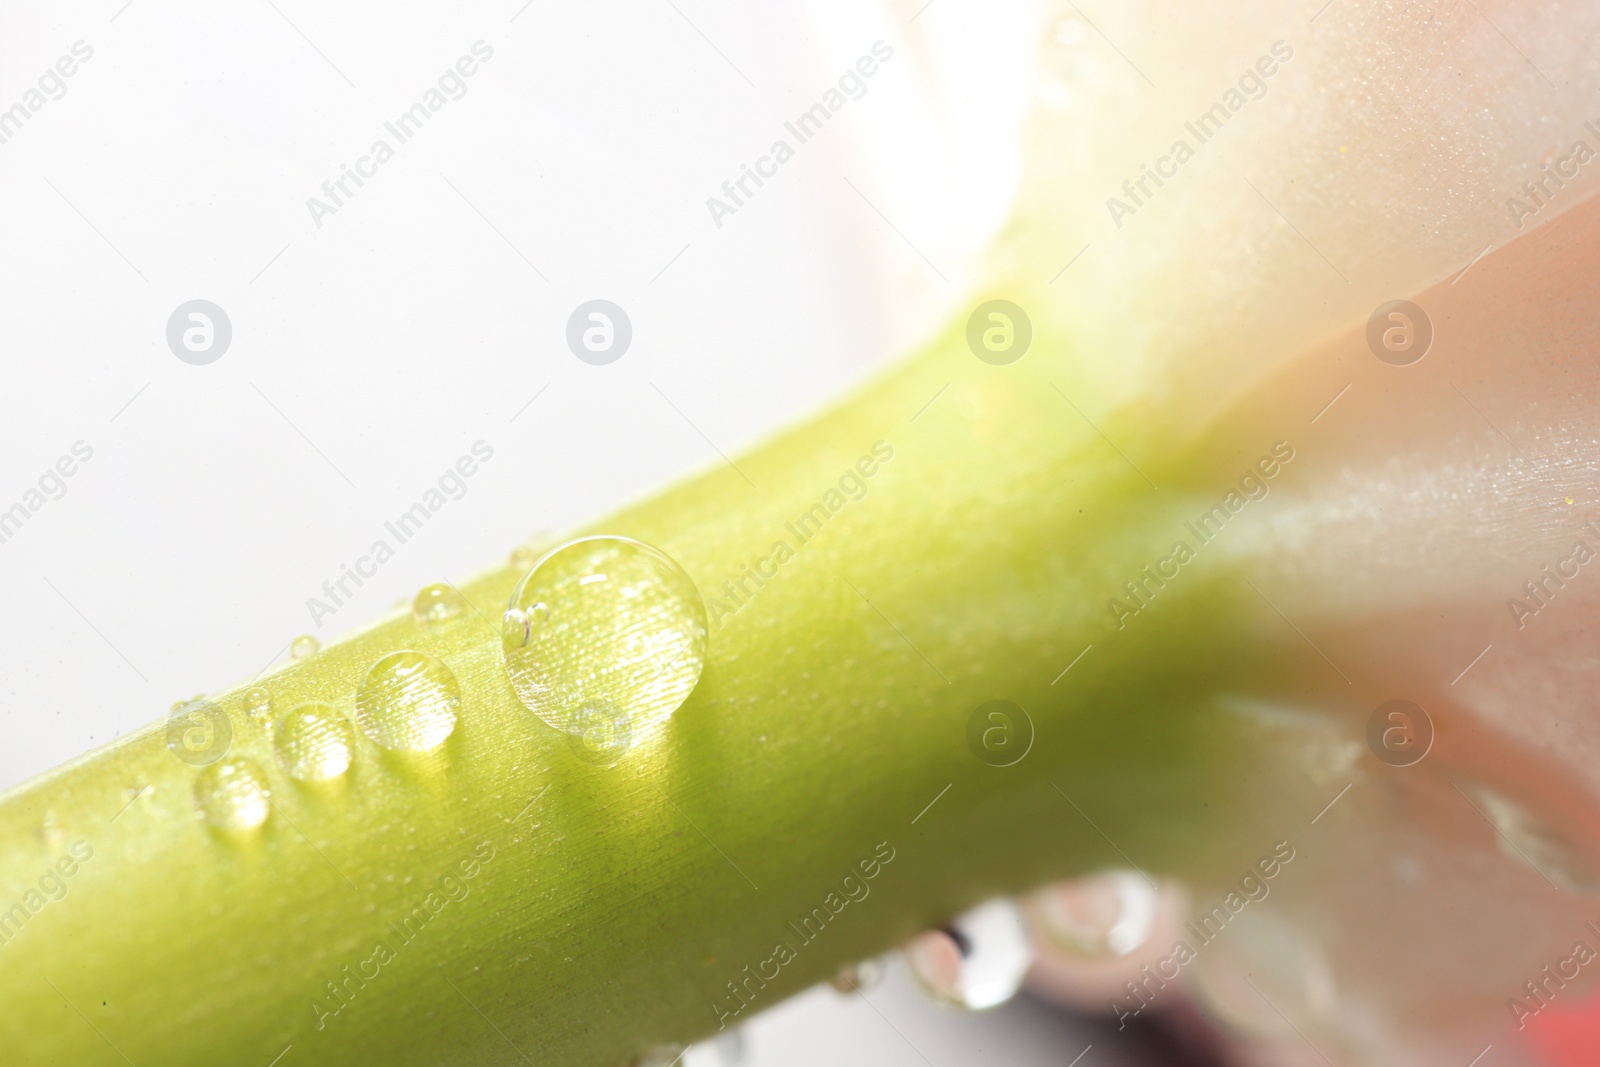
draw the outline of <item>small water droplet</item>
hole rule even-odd
[[[311,635],[301,635],[292,640],[289,651],[292,659],[297,660],[303,660],[313,655],[320,650],[321,646],[319,639]]]
[[[1033,953],[1022,910],[1012,900],[996,899],[979,906],[959,917],[943,930],[924,932],[907,944],[905,952],[913,974],[931,995],[943,1003],[971,1010],[982,1010],[1007,1002],[1018,992],[1032,963]]]
[[[512,550],[509,557],[509,565],[514,569],[525,572],[532,567],[537,557],[534,551],[531,547],[519,545]]]
[[[843,965],[830,980],[832,987],[841,993],[852,994],[873,988],[881,981],[883,974],[882,964],[878,960],[871,959]]]
[[[198,812],[209,825],[223,831],[244,831],[256,828],[265,822],[270,812],[269,795],[262,772],[251,761],[244,759],[226,759],[203,768],[197,777],[194,792]]]
[[[704,604],[692,580],[675,562],[655,548],[638,541],[615,537],[588,537],[566,543],[545,555],[523,578],[511,598],[502,637],[505,670],[521,702],[549,726],[568,733],[581,733],[587,724],[582,710],[605,701],[627,714],[634,741],[661,726],[694,690],[705,662],[708,630]]]
[[[449,583],[435,583],[425,587],[417,593],[412,603],[413,614],[419,624],[427,627],[444,623],[461,615],[467,606],[464,596]]]
[[[329,704],[312,702],[299,705],[289,711],[278,725],[274,735],[278,760],[288,774],[295,779],[306,781],[320,781],[337,777],[347,770],[351,761],[353,733],[349,723]]]
[[[420,652],[407,650],[388,654],[371,667],[356,697],[356,720],[364,736],[385,749],[422,752],[437,749],[450,735],[456,726],[460,692],[456,677],[442,661]]]
[[[541,624],[549,619],[549,609],[547,605],[535,602],[526,608],[510,607],[503,615],[501,628],[503,643],[519,648],[527,645],[532,633],[533,626]]]
[[[1128,955],[1145,943],[1154,929],[1161,903],[1160,893],[1136,871],[1114,870],[1082,877],[1048,887],[1029,898],[1029,910],[1055,946],[1070,954],[1088,959],[1109,958]]]
[[[250,715],[259,719],[270,716],[272,709],[272,698],[270,693],[265,687],[254,687],[245,692],[245,705]]]

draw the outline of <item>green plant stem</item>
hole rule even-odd
[[[464,693],[460,726],[438,755],[406,760],[359,740],[353,769],[331,789],[293,783],[274,762],[269,732],[244,711],[243,687],[214,697],[236,724],[232,755],[252,758],[270,779],[273,813],[256,833],[222,836],[195,818],[192,768],[170,755],[159,723],[8,792],[0,804],[1,908],[21,901],[75,841],[94,852],[0,949],[0,1044],[9,1063],[210,1064],[307,1064],[623,1064],[657,1046],[692,1041],[718,1029],[719,1009],[738,1006],[728,987],[786,943],[794,953],[732,1024],[987,897],[1104,866],[1195,870],[1230,812],[1246,747],[1216,698],[1263,670],[1241,657],[1239,584],[1196,563],[1159,593],[1158,606],[1118,630],[1105,601],[1168,549],[1197,500],[1131,412],[1097,412],[1095,428],[1071,405],[1072,366],[1060,341],[1041,338],[1025,361],[1004,369],[978,363],[955,332],[825,416],[589,530],[635,537],[666,550],[712,599],[783,539],[795,552],[735,613],[717,615],[700,686],[663,733],[610,769],[587,765],[516,701],[501,668],[497,621],[518,574],[503,568],[461,587],[473,608],[443,630],[393,616],[265,679],[277,713],[308,699],[349,710],[363,672],[385,652],[414,647],[448,662]],[[965,740],[972,710],[990,699],[1012,700],[1030,713],[1037,737],[1021,763],[995,768],[974,757]],[[804,544],[785,526],[813,506],[881,440],[894,455]],[[824,903],[876,848],[894,858],[808,943],[789,924]],[[408,942],[394,928],[433,893],[441,904]],[[394,951],[373,978],[350,979],[372,956],[379,941]],[[469,879],[460,867],[493,849]]]

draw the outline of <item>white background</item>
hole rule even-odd
[[[0,334],[6,338],[0,445],[0,511],[16,503],[80,439],[94,454],[1,550],[0,786],[11,785],[163,714],[175,702],[261,672],[303,631],[327,641],[368,622],[432,580],[467,578],[537,531],[564,529],[712,463],[817,408],[903,351],[962,299],[974,254],[1003,215],[1016,168],[994,109],[1024,90],[1025,13],[860,5],[720,10],[702,2],[344,6],[337,10],[285,0],[237,5],[114,0],[7,8],[0,43],[0,110],[15,104],[79,40],[94,54],[0,149],[0,193],[8,207],[0,264]],[[922,1002],[898,970],[866,1003],[819,990],[760,1019],[751,1030],[750,1062],[911,1063],[936,1062],[1067,1062],[1088,1042],[1037,1005],[973,1019]],[[881,38],[897,50],[869,88],[719,229],[703,204]],[[495,458],[333,618],[315,627],[306,604],[480,438]],[[495,51],[453,99],[319,229],[305,203],[375,140],[479,39]],[[565,320],[576,304],[599,296],[622,304],[634,322],[632,349],[608,368],[583,365],[564,347]],[[192,367],[167,350],[164,326],[177,305],[200,297],[222,306],[232,323],[232,345],[215,364]]]
[[[908,346],[962,296],[963,268],[989,219],[960,230],[948,168],[922,164],[959,148],[958,125],[928,111],[940,71],[907,45],[905,14],[860,4],[737,14],[652,0],[576,10],[543,2],[329,11],[261,1],[222,12],[207,4],[117,3],[10,10],[0,48],[0,108],[10,107],[78,40],[94,55],[0,150],[0,192],[9,208],[0,268],[6,371],[0,438],[0,511],[13,505],[79,439],[95,457],[0,550],[0,597],[7,603],[0,784],[12,784],[161,714],[175,701],[252,676],[306,630],[326,641],[366,623],[431,580],[469,578],[537,531],[566,529],[737,451],[826,403]],[[735,216],[715,227],[704,204],[880,38],[898,51],[853,102]],[[480,438],[495,459],[334,618],[315,628],[307,603]],[[376,139],[479,39],[494,58],[335,214],[316,226],[305,203]],[[634,322],[632,349],[609,368],[581,364],[563,343],[569,312],[595,296],[618,302]],[[213,300],[232,320],[232,347],[208,367],[183,364],[166,348],[165,321],[181,302]],[[931,269],[875,212],[876,204],[943,270]],[[1004,212],[1004,166],[988,209]]]

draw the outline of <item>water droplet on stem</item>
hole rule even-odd
[[[245,759],[226,759],[204,768],[196,778],[194,796],[199,815],[210,825],[219,830],[237,832],[251,830],[263,824],[270,813],[269,793],[264,775],[254,763]]]
[[[356,721],[363,734],[374,743],[386,749],[417,752],[430,751],[442,745],[455,729],[460,698],[459,685],[454,675],[442,661],[420,652],[408,650],[388,654],[370,668],[356,696]]]
[[[270,716],[272,708],[272,699],[269,691],[263,687],[254,687],[245,692],[245,704],[248,712],[258,719]]]
[[[603,704],[614,705],[626,715],[634,740],[660,727],[695,689],[705,662],[708,630],[704,604],[694,583],[675,562],[655,548],[625,537],[588,537],[569,542],[546,554],[524,577],[512,595],[502,630],[503,665],[520,702],[547,724],[566,733],[582,733],[594,723],[585,710]]]
[[[353,734],[349,724],[332,706],[322,703],[305,703],[291,709],[279,723],[275,732],[275,743],[278,760],[288,774],[297,780],[312,781],[331,779],[343,774],[350,767]]]
[[[425,627],[431,627],[447,622],[460,616],[467,606],[464,596],[448,583],[436,583],[425,587],[416,594],[412,604],[413,614],[418,623]]]
[[[878,960],[871,959],[843,965],[830,980],[832,987],[841,993],[850,994],[873,988],[881,981],[883,974],[882,964]]]

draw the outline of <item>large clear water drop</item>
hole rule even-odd
[[[304,781],[319,781],[335,778],[343,774],[350,766],[353,734],[349,724],[332,706],[322,703],[305,703],[291,709],[277,726],[275,733],[275,746],[279,762],[291,777]]]
[[[386,749],[417,752],[430,751],[440,746],[455,729],[460,698],[459,684],[446,664],[424,653],[408,650],[389,654],[373,664],[356,695],[356,720],[361,732],[374,743]]]
[[[511,598],[502,629],[503,660],[511,684],[522,703],[549,726],[572,735],[592,732],[596,724],[595,708],[607,708],[607,731],[636,741],[662,725],[695,689],[705,662],[708,630],[704,602],[690,577],[671,558],[643,542],[619,537],[589,537],[566,543],[543,556],[522,579]]]

